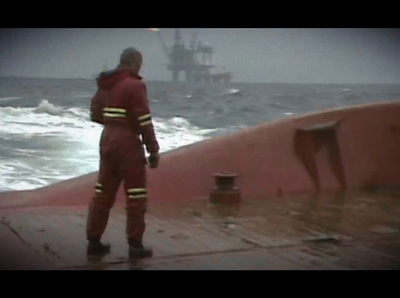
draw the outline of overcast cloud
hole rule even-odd
[[[200,41],[207,42],[215,48],[215,63],[218,69],[232,72],[236,82],[266,82],[311,83],[400,83],[400,29],[379,28],[375,29],[317,28],[303,29],[289,28],[184,28],[180,30],[188,47],[192,32],[198,31]],[[53,78],[94,78],[101,70],[114,68],[118,63],[119,56],[123,49],[132,46],[144,53],[144,64],[142,74],[146,80],[171,80],[171,74],[166,70],[167,58],[163,51],[159,34],[142,28],[110,29],[69,28],[29,29],[0,29],[0,76],[44,77]],[[161,29],[161,34],[168,46],[172,45],[174,36],[174,28]]]

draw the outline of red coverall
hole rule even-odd
[[[106,73],[102,73],[97,80],[98,90],[90,102],[91,120],[104,125],[100,141],[100,166],[98,178],[95,188],[95,194],[90,203],[87,224],[87,240],[99,240],[107,225],[110,211],[115,202],[117,192],[122,181],[124,182],[124,188],[126,195],[126,204],[127,216],[126,231],[129,245],[141,246],[145,227],[144,217],[147,206],[146,175],[146,159],[143,144],[149,153],[157,153],[160,149],[154,131],[148,101],[146,87],[140,76],[136,75],[127,69],[118,69]]]

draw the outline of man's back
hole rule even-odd
[[[150,168],[157,168],[159,159],[159,146],[155,134],[148,101],[146,88],[138,74],[142,63],[142,55],[133,48],[128,48],[121,55],[120,64],[116,70],[101,74],[97,81],[99,88],[91,102],[91,120],[105,125],[100,142],[100,166],[98,180],[95,186],[95,194],[90,204],[87,224],[88,254],[104,254],[109,253],[110,246],[101,244],[100,239],[107,225],[110,210],[115,202],[117,191],[123,181],[126,196],[127,224],[126,228],[130,257],[143,257],[150,256],[153,251],[144,247],[142,241],[145,226],[144,215],[147,207],[146,170],[146,159],[143,144],[150,155],[149,160]]]

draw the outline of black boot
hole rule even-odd
[[[150,248],[144,247],[143,245],[139,246],[135,246],[131,245],[129,247],[129,258],[132,259],[138,259],[143,258],[152,257],[153,253],[152,249]]]
[[[103,256],[108,254],[110,253],[111,245],[109,244],[102,244],[100,240],[95,240],[97,241],[89,241],[87,248],[87,255],[99,256]]]

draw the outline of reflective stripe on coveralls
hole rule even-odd
[[[102,193],[102,184],[98,183],[96,183],[95,188],[95,192],[98,193]]]
[[[147,197],[147,190],[144,188],[132,188],[127,190],[127,194],[130,199],[146,199]]]
[[[145,115],[144,115],[138,118],[140,125],[141,126],[143,126],[151,124],[152,122],[151,114],[147,114]]]
[[[127,111],[126,109],[118,108],[104,108],[103,111],[103,116],[106,117],[118,118],[122,118],[126,117],[126,113]]]

